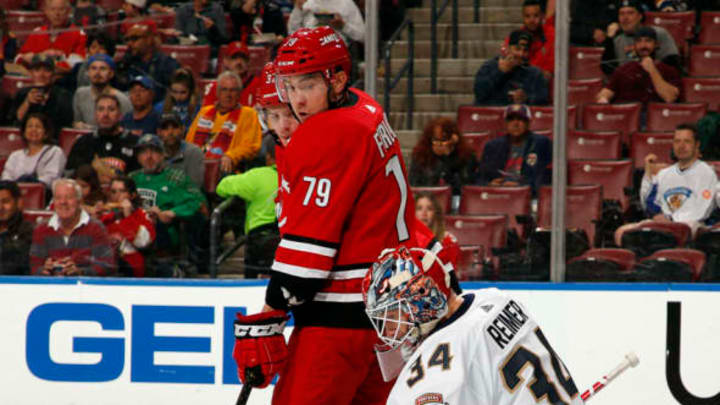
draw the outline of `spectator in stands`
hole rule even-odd
[[[704,223],[718,204],[718,179],[713,168],[701,159],[700,143],[697,133],[697,128],[692,124],[681,124],[675,128],[672,150],[677,162],[670,166],[658,162],[658,157],[652,153],[645,156],[645,170],[641,185],[640,196],[641,203],[650,219],[637,223],[626,224],[617,229],[615,236],[616,244],[620,247],[624,233],[637,228],[647,221],[672,222],[682,222],[687,224],[695,235],[697,231]]]
[[[110,184],[108,202],[102,205],[102,210],[100,214],[100,221],[106,226],[118,260],[118,273],[123,276],[144,277],[146,273],[145,259],[141,250],[150,247],[155,238],[155,227],[149,215],[142,207],[142,202],[139,196],[135,182],[131,178],[123,176],[112,180]]]
[[[58,128],[69,127],[72,123],[72,104],[68,101],[72,98],[69,93],[54,83],[55,64],[51,56],[41,55],[34,55],[29,65],[30,75],[33,81],[32,86],[25,87],[19,90],[15,97],[8,120],[16,125],[21,124],[29,113],[41,112],[52,118],[54,127]]]
[[[259,28],[262,33],[274,33],[278,39],[286,37],[288,33],[281,6],[278,1],[272,0],[268,1],[252,0],[239,0],[231,2],[230,13],[235,32],[230,33],[233,39],[237,39],[244,43],[250,42],[250,36],[256,26],[257,19],[259,18],[263,21]]]
[[[16,59],[16,63],[31,64],[35,55],[40,54],[54,58],[57,63],[58,73],[68,73],[74,65],[83,61],[85,57],[86,34],[70,22],[70,14],[72,10],[69,0],[47,0],[44,4],[44,13],[50,24],[42,26],[29,36],[21,48]]]
[[[220,164],[222,173],[228,173],[240,167],[241,163],[252,160],[256,155],[261,145],[261,129],[256,110],[252,108],[242,106],[239,102],[242,86],[242,80],[233,72],[225,71],[218,77],[217,100],[216,105],[203,107],[197,115],[186,136],[186,141],[196,144],[204,150],[206,158],[221,160]]]
[[[131,80],[129,94],[133,110],[125,114],[120,124],[125,130],[138,137],[146,133],[156,133],[159,122],[160,115],[153,107],[153,101],[155,89],[153,81],[148,76],[137,76]]]
[[[154,21],[149,19],[132,25],[127,32],[125,39],[128,45],[128,51],[118,63],[118,87],[124,90],[129,89],[134,76],[147,76],[153,81],[155,89],[154,103],[159,102],[165,97],[165,90],[169,85],[169,81],[172,75],[180,66],[175,59],[165,54],[159,49],[160,41],[157,35],[157,26]]]
[[[244,231],[248,241],[245,254],[245,278],[256,278],[260,274],[269,274],[270,267],[274,259],[274,254],[280,239],[277,221],[275,213],[275,197],[278,191],[278,174],[275,162],[275,141],[271,138],[266,138],[265,146],[266,154],[266,165],[252,169],[242,174],[234,175],[223,178],[217,187],[216,192],[222,198],[238,197],[244,200],[246,204],[246,211]]]
[[[420,192],[415,195],[415,217],[429,228],[441,244],[444,252],[444,258],[449,260],[453,267],[457,268],[457,263],[460,253],[460,247],[456,237],[446,230],[443,210],[436,196],[429,192]]]
[[[11,153],[4,167],[1,179],[22,182],[42,182],[49,190],[53,181],[61,177],[65,168],[66,158],[61,148],[49,142],[54,138],[52,124],[48,116],[42,113],[30,113],[23,122],[20,129],[26,145],[24,149],[18,150]]]
[[[0,79],[5,75],[5,67],[4,65],[6,60],[13,61],[17,52],[17,41],[14,33],[9,30],[6,14],[4,9],[0,9]]]
[[[619,5],[618,14],[618,20],[621,31],[614,38],[614,59],[620,65],[637,58],[640,57],[636,52],[635,43],[636,32],[642,27],[642,21],[644,17],[644,9],[640,0],[622,0]],[[672,36],[666,29],[656,26],[650,26],[656,32],[656,50],[655,59],[671,66],[678,67],[680,66],[679,52],[676,44]],[[607,58],[603,61],[607,62]]]
[[[549,167],[552,161],[552,143],[547,137],[536,134],[529,130],[531,115],[529,108],[525,105],[511,105],[506,108],[504,115],[507,134],[489,141],[485,146],[480,164],[481,168],[480,183],[498,186],[514,186],[522,184],[530,184],[534,196],[541,185],[550,184],[551,176],[551,171]]]
[[[209,44],[212,50],[211,55],[216,58],[219,47],[229,41],[229,36],[226,28],[224,11],[220,3],[207,0],[194,0],[178,7],[175,20],[175,28],[182,36],[187,37],[192,35],[198,39],[197,43],[202,45]]]
[[[555,36],[554,17],[554,8],[555,0],[549,0],[547,5],[548,9],[544,10],[540,0],[524,0],[522,7],[523,30],[531,34],[533,38],[529,48],[528,57],[529,64],[538,68],[543,72],[544,76],[548,79],[552,76],[554,69],[554,40]],[[508,48],[509,42],[509,36],[505,41],[504,46]]]
[[[147,14],[147,0],[125,0],[122,6],[122,10],[125,22],[120,27],[120,33],[121,39],[125,37],[132,26],[136,24],[138,20]]]
[[[16,183],[12,181],[2,180],[0,184],[0,275],[29,275],[29,255],[33,232],[33,224],[23,219],[21,192]]]
[[[191,260],[201,272],[207,268],[207,234],[208,228],[206,200],[202,192],[194,182],[181,170],[168,167],[165,163],[163,142],[156,135],[146,134],[139,139],[136,147],[138,158],[142,169],[134,172],[130,176],[135,182],[144,207],[155,221],[156,227],[156,247],[162,251],[177,254],[180,246],[179,220],[184,221],[190,231],[186,233],[191,255]]]
[[[175,71],[170,81],[170,85],[168,93],[163,101],[155,104],[154,109],[158,114],[171,113],[177,114],[181,119],[184,127],[188,128],[192,122],[200,107],[200,96],[195,85],[195,81],[192,72],[185,68],[181,68]]]
[[[158,130],[158,134],[163,142],[165,157],[165,162],[168,167],[182,170],[198,187],[202,188],[204,184],[205,169],[204,162],[204,152],[197,146],[184,140],[185,134],[185,127],[180,117],[172,112],[162,114]]]
[[[295,5],[290,15],[288,22],[288,32],[291,33],[301,28],[313,28],[320,26],[328,25],[341,35],[346,44],[350,45],[350,41],[364,42],[365,26],[362,15],[356,4],[351,0],[295,0]]]
[[[462,137],[455,122],[447,118],[436,118],[426,125],[421,138],[417,145],[413,149],[409,174],[409,181],[414,186],[436,186],[447,185],[451,186],[453,194],[459,195],[463,185],[472,183],[477,174],[478,164],[474,154]]]
[[[138,166],[134,153],[134,147],[137,142],[138,137],[130,133],[120,126],[121,109],[120,102],[117,97],[111,94],[101,94],[96,101],[95,117],[97,126],[93,133],[81,136],[74,144],[68,157],[66,168],[66,173],[71,173],[82,165],[94,163],[96,166],[102,164],[106,170],[113,171],[117,175],[135,170]]]
[[[593,1],[570,1],[570,8],[571,19],[570,26],[570,39],[572,45],[583,46],[597,46],[604,43],[606,39],[610,40],[611,55],[614,51],[612,45],[612,39],[616,34],[619,27],[616,21],[617,17],[617,0],[595,0]],[[610,56],[609,59],[613,58],[615,56]]]
[[[95,0],[77,0],[73,8],[73,18],[76,25],[84,27],[94,26],[104,24],[107,16],[106,10],[96,4]],[[90,30],[96,31],[97,27],[91,27]]]
[[[543,105],[549,102],[548,83],[539,68],[528,65],[528,53],[533,41],[531,35],[527,32],[519,30],[510,34],[507,49],[503,50],[501,55],[485,62],[476,74],[474,88],[477,105],[506,105],[510,103],[520,104]]]
[[[133,107],[128,97],[122,92],[111,85],[112,79],[114,78],[116,66],[112,58],[106,54],[98,53],[89,57],[88,62],[89,67],[88,71],[88,75],[90,79],[90,85],[81,87],[76,90],[73,99],[74,120],[73,127],[80,129],[91,129],[96,126],[95,115],[95,103],[100,94],[112,94],[120,100],[121,114],[131,113]]]
[[[669,12],[679,12],[688,11],[690,7],[687,1],[681,0],[654,0],[654,9],[658,11]]]
[[[116,266],[112,246],[106,229],[100,222],[92,218],[81,207],[81,188],[74,180],[66,179],[58,179],[53,184],[54,208],[55,213],[46,224],[40,224],[35,228],[30,254],[31,273],[35,275],[70,276],[108,276],[115,274]]]
[[[103,31],[96,30],[89,33],[87,37],[86,46],[86,52],[88,60],[75,66],[74,71],[76,71],[75,78],[76,82],[74,87],[90,86],[91,84],[90,78],[88,73],[91,57],[97,54],[105,54],[113,57],[115,54],[115,42]]]
[[[640,61],[628,61],[615,70],[608,84],[597,94],[596,99],[598,103],[609,103],[610,101],[618,103],[627,102],[662,102],[671,103],[678,100],[682,86],[680,74],[676,68],[659,61],[654,58],[657,45],[656,32],[653,27],[643,27],[637,28],[635,35],[634,51]]]
[[[72,179],[75,180],[80,187],[82,192],[82,197],[81,204],[83,209],[94,218],[97,218],[97,214],[102,206],[102,204],[106,197],[103,192],[100,179],[100,175],[91,164],[83,164],[73,174]],[[109,178],[106,183],[109,184],[110,180]]]
[[[254,107],[255,103],[254,98],[255,91],[259,85],[259,77],[252,74],[249,69],[250,57],[249,51],[246,45],[239,41],[234,41],[227,46],[224,59],[222,57],[223,72],[229,71],[235,73],[241,78],[242,84],[242,90],[239,101],[243,105],[249,107]],[[206,86],[203,101],[203,106],[214,105],[217,101],[217,81],[214,81]]]

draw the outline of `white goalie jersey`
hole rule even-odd
[[[388,400],[388,405],[468,405],[472,404],[505,405],[545,404],[550,405],[579,405],[583,403],[570,374],[545,337],[538,325],[521,304],[494,288],[490,288],[462,295],[463,304],[451,317],[443,321],[420,345],[399,374]]]

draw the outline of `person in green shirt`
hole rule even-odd
[[[163,141],[156,135],[146,133],[138,141],[135,147],[136,156],[142,169],[130,173],[130,177],[136,182],[138,193],[146,210],[156,222],[156,252],[178,254],[180,250],[180,237],[179,233],[180,221],[185,222],[187,230],[193,230],[186,233],[190,256],[190,262],[196,266],[199,272],[207,272],[209,261],[207,236],[209,232],[207,202],[203,193],[187,174],[180,169],[168,167],[165,162]],[[174,269],[172,275],[177,275]]]
[[[244,230],[247,237],[247,242],[245,256],[245,278],[257,278],[259,274],[267,274],[272,263],[275,251],[280,240],[275,210],[275,199],[278,188],[278,175],[275,163],[275,144],[271,137],[267,137],[262,148],[266,151],[265,158],[266,166],[254,168],[244,173],[224,177],[216,188],[216,193],[223,198],[239,197],[246,202],[246,216]]]

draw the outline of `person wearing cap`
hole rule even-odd
[[[534,196],[540,186],[550,183],[551,171],[548,166],[552,163],[552,143],[547,137],[536,134],[529,130],[529,125],[531,117],[530,109],[525,105],[514,104],[507,107],[504,114],[506,125],[506,135],[491,140],[485,146],[480,164],[480,183],[498,186],[513,186],[521,184],[530,184]]]
[[[225,71],[218,78],[217,96],[218,100],[216,104],[204,107],[199,111],[186,135],[186,141],[195,144],[203,149],[207,159],[220,159],[220,168],[223,173],[230,173],[243,163],[251,161],[256,155],[261,145],[261,128],[256,110],[250,107],[242,106],[239,102],[242,86],[241,80],[235,73]]]
[[[134,24],[129,28],[124,38],[128,46],[128,51],[118,63],[118,87],[122,90],[129,90],[132,80],[138,76],[145,76],[152,80],[155,92],[153,102],[156,103],[164,99],[166,90],[169,86],[169,81],[172,75],[181,66],[176,60],[159,49],[160,42],[157,36],[157,25],[153,20],[149,19]]]
[[[74,88],[77,88],[90,85],[91,83],[88,73],[89,65],[89,59],[96,54],[106,54],[111,56],[115,55],[115,42],[105,31],[92,31],[87,35],[86,46],[86,54],[88,59],[84,62],[76,65],[73,69],[73,74],[75,78]]]
[[[52,57],[37,53],[30,61],[29,69],[32,85],[19,90],[10,109],[8,120],[16,126],[20,125],[29,113],[42,112],[51,118],[55,129],[72,126],[72,106],[70,102],[71,96],[67,91],[55,83],[54,79],[55,69],[55,63]]]
[[[673,103],[679,99],[682,86],[680,72],[674,67],[660,61],[656,61],[654,57],[657,47],[656,32],[652,27],[644,26],[637,29],[635,33],[634,52],[640,60],[628,61],[614,71],[609,82],[596,96],[596,102],[606,104],[611,101],[615,103],[632,102],[641,102],[645,104],[649,102],[658,102]]]
[[[5,9],[0,9],[0,79],[5,75],[5,61],[13,61],[18,51],[18,42],[15,33],[9,30],[8,18],[7,18]]]
[[[198,39],[197,43],[202,45],[207,44],[211,45],[212,57],[216,57],[219,47],[230,39],[226,28],[224,11],[221,3],[208,0],[195,0],[181,5],[177,9],[175,21],[175,29],[183,36],[188,37],[192,35]]]
[[[639,0],[621,0],[618,4],[618,23],[621,31],[613,38],[614,55],[612,52],[609,57],[613,57],[619,66],[629,61],[639,58],[635,49],[635,42],[636,32],[643,26],[644,12],[643,3]],[[680,63],[679,50],[671,34],[664,28],[657,26],[649,26],[656,32],[656,47],[655,58],[671,66],[679,67]],[[604,61],[607,61],[608,56],[604,55]]]
[[[116,65],[112,58],[107,54],[101,53],[89,57],[88,62],[88,74],[90,81],[90,85],[81,87],[76,90],[73,99],[74,122],[72,127],[82,129],[90,129],[95,127],[95,102],[100,94],[112,94],[116,96],[120,102],[121,106],[121,111],[124,115],[132,110],[132,105],[127,95],[112,86],[111,82],[115,74]]]
[[[165,161],[168,167],[179,169],[189,176],[194,183],[199,187],[203,187],[204,183],[205,168],[203,151],[197,146],[184,140],[185,136],[185,126],[179,115],[173,112],[168,112],[161,116],[160,123],[157,132],[163,143],[164,147]]]
[[[530,45],[528,59],[530,65],[538,67],[542,71],[546,78],[551,78],[554,71],[554,40],[555,36],[554,17],[555,0],[549,0],[544,8],[540,0],[524,0],[522,6],[522,14],[523,26],[521,29],[531,34],[533,39]],[[509,44],[509,37],[506,37],[504,45],[506,48]]]
[[[99,95],[95,103],[95,120],[97,127],[93,133],[84,135],[77,139],[70,152],[66,166],[66,173],[71,174],[82,165],[94,163],[94,167],[102,163],[107,172],[113,172],[117,175],[135,170],[138,166],[133,149],[139,138],[120,126],[121,110],[120,100],[115,95],[103,93]],[[102,167],[96,167],[97,171],[102,171]]]
[[[253,168],[244,173],[224,177],[217,186],[216,193],[224,199],[238,197],[245,201],[246,205],[244,232],[248,239],[245,255],[245,278],[256,278],[260,274],[268,274],[274,258],[275,251],[280,240],[275,205],[275,198],[278,192],[278,172],[275,161],[275,141],[270,137],[266,137],[263,146],[265,152],[265,166]]]
[[[76,64],[83,61],[85,57],[85,50],[86,34],[70,22],[70,14],[72,9],[69,0],[49,0],[44,3],[44,13],[50,24],[36,28],[34,33],[29,36],[19,51],[15,63],[29,64],[37,53],[57,58],[58,73],[66,73]],[[53,30],[63,30],[58,32]]]
[[[134,180],[146,211],[155,219],[156,229],[156,249],[173,254],[178,254],[180,245],[179,224],[177,220],[184,220],[187,224],[187,235],[192,259],[200,271],[207,268],[206,254],[208,222],[207,217],[207,202],[201,190],[182,170],[169,167],[165,161],[164,143],[157,135],[145,134],[137,141],[135,148],[141,168],[129,174]]]
[[[260,77],[250,73],[249,66],[250,55],[248,47],[240,41],[235,41],[228,44],[223,59],[222,57],[223,72],[228,71],[234,72],[241,78],[242,84],[242,91],[240,95],[240,104],[250,107],[255,106],[255,101],[254,97],[256,90],[260,84]],[[207,84],[204,91],[203,106],[207,106],[214,105],[217,101],[217,79]]]
[[[485,62],[476,74],[474,86],[475,98],[475,105],[505,105],[513,103],[524,103],[532,105],[543,105],[549,102],[548,89],[548,83],[540,69],[534,66],[528,65],[528,53],[533,41],[532,34],[522,30],[516,30],[510,34],[507,48],[501,49],[501,55]]]
[[[132,111],[125,114],[122,119],[120,125],[131,133],[138,136],[147,133],[155,134],[159,123],[160,115],[153,107],[153,101],[155,89],[156,88],[152,80],[146,76],[137,76],[131,80],[129,94],[132,107]]]

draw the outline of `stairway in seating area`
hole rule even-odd
[[[425,124],[432,119],[440,116],[455,119],[458,107],[474,102],[473,87],[474,77],[477,71],[486,60],[498,55],[503,40],[512,30],[517,29],[522,25],[521,8],[522,0],[480,0],[480,23],[474,23],[473,0],[458,0],[459,39],[457,60],[451,57],[452,38],[451,5],[447,7],[438,24],[437,35],[438,41],[438,94],[430,93],[431,20],[430,0],[424,0],[421,8],[407,8],[408,15],[415,23],[415,50],[414,67],[415,71],[414,88],[415,92],[414,101],[415,105],[412,128],[406,128],[406,116],[407,106],[406,91],[407,81],[403,77],[391,94],[391,111],[389,118],[392,126],[398,134],[406,161],[413,147],[420,137]],[[399,40],[392,50],[392,72],[397,72],[405,62],[407,54],[407,42]],[[379,75],[378,86],[378,100],[383,101],[384,81]],[[407,35],[403,33],[403,39],[407,39]],[[438,0],[438,5],[444,1]]]

